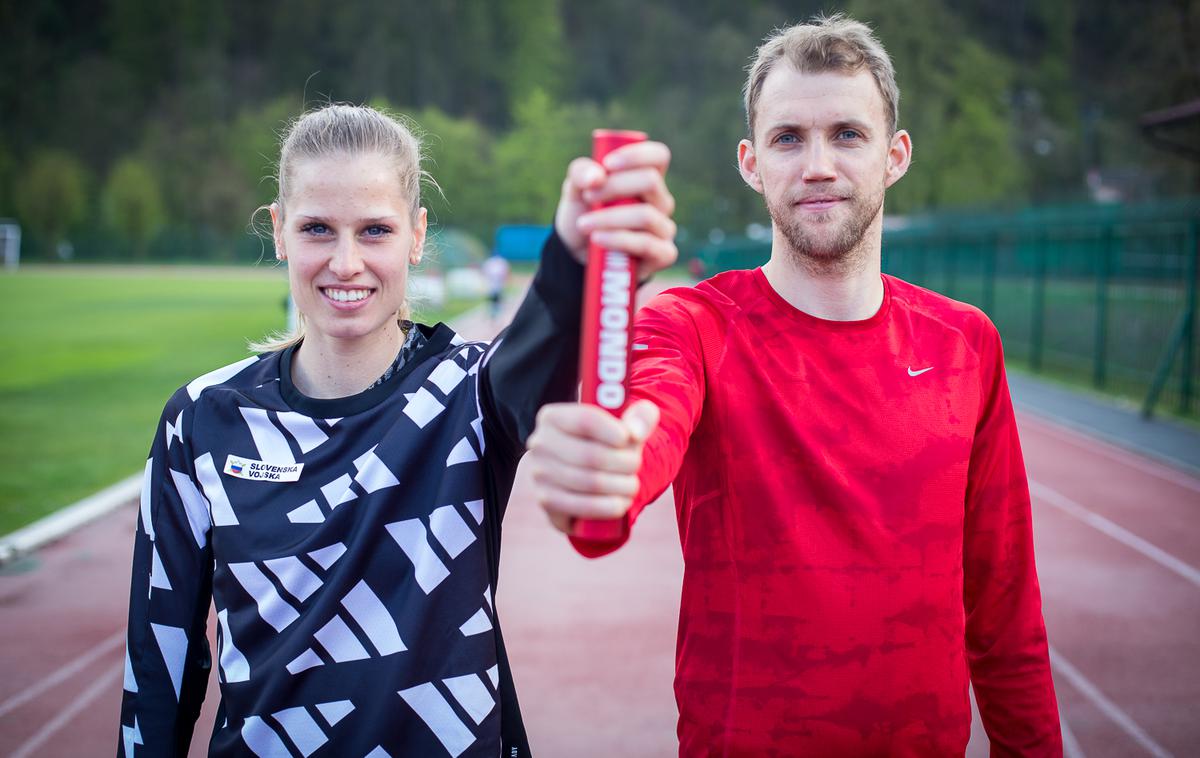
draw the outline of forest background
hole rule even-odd
[[[1138,131],[1140,115],[1200,96],[1200,4],[1189,0],[1054,0],[854,0],[844,3],[689,0],[528,0],[358,1],[114,0],[0,0],[0,217],[14,217],[24,228],[23,260],[254,261],[262,254],[262,242],[248,233],[253,209],[271,200],[278,133],[299,113],[328,101],[381,104],[413,117],[425,133],[430,170],[445,192],[425,196],[437,224],[467,231],[487,244],[499,223],[549,223],[565,162],[586,150],[593,127],[642,128],[674,149],[670,183],[678,199],[682,249],[766,221],[760,198],[743,186],[734,166],[735,145],[746,131],[740,91],[748,58],[768,31],[820,12],[844,11],[872,25],[894,59],[902,94],[899,123],[915,137],[915,166],[888,196],[889,214],[915,214],[949,208],[1001,209],[1102,199],[1131,201],[1189,194],[1200,190],[1197,165],[1152,147]]]

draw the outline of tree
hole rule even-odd
[[[899,127],[909,131],[913,139],[913,164],[906,176],[888,194],[886,210],[891,213],[925,211],[946,206],[978,206],[998,201],[1010,205],[1025,198],[1027,185],[1009,105],[1014,70],[1010,62],[975,39],[961,19],[940,0],[914,0],[906,7],[876,0],[854,4],[850,12],[871,24],[893,58],[901,93]],[[911,23],[914,17],[923,19],[920,24]]]
[[[27,166],[16,191],[19,220],[44,242],[46,255],[51,255],[59,243],[64,241],[68,232],[83,219],[88,209],[86,170],[77,159],[64,151],[46,150],[35,154]]]
[[[504,191],[498,180],[492,145],[493,139],[486,128],[472,118],[455,118],[436,108],[429,108],[413,114],[419,129],[426,158],[425,167],[440,189],[430,186],[424,187],[423,202],[430,212],[430,221],[441,226],[458,226],[485,240],[490,237],[497,219],[496,196]]]
[[[558,105],[544,91],[536,89],[516,106],[512,129],[500,138],[495,148],[496,174],[490,186],[498,220],[502,222],[547,223],[551,221],[561,189],[561,179],[568,162],[576,156],[588,154],[590,130],[601,123],[610,123],[594,105]]]
[[[121,160],[114,167],[103,189],[102,196],[102,207],[106,221],[113,229],[130,242],[136,259],[145,260],[148,243],[162,230],[166,220],[160,186],[153,172],[147,164],[135,158],[130,157]]]
[[[507,0],[496,6],[505,43],[501,65],[513,112],[538,89],[552,98],[561,97],[568,83],[562,17],[558,0]]]

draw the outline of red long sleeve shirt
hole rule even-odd
[[[639,493],[631,519],[672,481],[685,565],[675,679],[681,756],[962,756],[970,734],[969,680],[973,684],[995,755],[1061,755],[1061,739],[1033,554],[1029,496],[997,331],[979,310],[885,275],[885,297],[877,314],[861,322],[829,322],[805,314],[784,301],[759,270],[723,273],[694,288],[666,291],[640,312],[634,334],[633,397],[653,399],[662,409],[661,424],[646,446]],[[575,541],[579,551],[596,556],[620,545]]]

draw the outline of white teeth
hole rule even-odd
[[[330,299],[341,302],[352,302],[364,299],[368,296],[369,290],[353,290],[325,289],[324,292]]]

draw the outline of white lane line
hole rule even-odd
[[[1095,706],[1149,754],[1158,758],[1172,758],[1172,754],[1155,741],[1127,714],[1108,698],[1055,648],[1051,645],[1049,649],[1052,668],[1065,678]]]
[[[1064,752],[1064,758],[1086,758],[1084,753],[1075,735],[1069,726],[1065,718],[1060,711],[1060,725],[1063,742]]]
[[[18,692],[0,704],[0,717],[4,716],[81,671],[97,659],[123,643],[125,638],[125,632],[121,631],[102,641],[90,650],[76,657],[36,683]]]
[[[81,712],[104,693],[112,691],[123,673],[123,664],[105,674],[100,676],[69,705],[48,721],[33,735],[10,755],[10,758],[26,758],[31,755],[57,732],[70,723]]]
[[[1083,431],[1070,426],[1066,426],[1029,413],[1022,413],[1019,418],[1019,425],[1032,421],[1039,431],[1055,438],[1102,455],[1112,460],[1195,492],[1200,493],[1200,480],[1185,472],[1147,458],[1136,452],[1090,435]]]
[[[1182,577],[1200,588],[1200,571],[1188,564],[1102,516],[1091,511],[1068,497],[1045,485],[1031,479],[1029,482],[1031,494],[1036,498],[1061,510],[1136,551]]]

